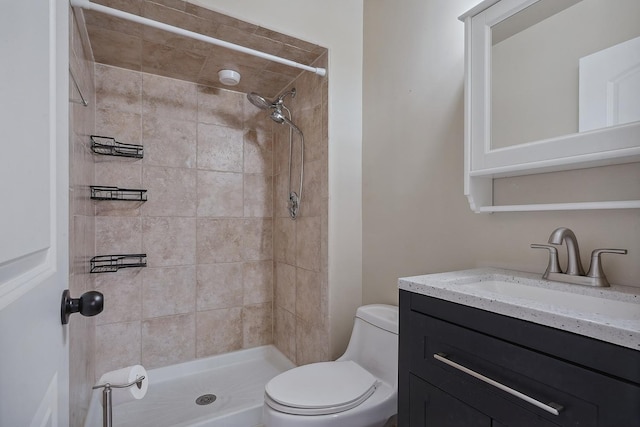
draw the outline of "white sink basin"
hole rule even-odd
[[[498,280],[489,280],[479,282],[464,284],[461,288],[505,296],[523,299],[536,303],[540,303],[568,310],[622,319],[640,320],[640,304],[608,299],[597,296],[586,295],[546,288]]]

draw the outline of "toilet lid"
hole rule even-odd
[[[277,376],[268,383],[265,388],[267,404],[277,410],[285,413],[311,415],[317,415],[335,413],[350,409],[362,403],[375,391],[377,384],[376,378],[363,368],[353,361],[315,363],[295,368]]]

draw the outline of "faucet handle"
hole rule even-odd
[[[602,249],[596,249],[592,251],[591,258],[591,262],[589,270],[586,276],[594,279],[599,282],[599,286],[610,286],[602,267],[601,254],[605,253],[622,254],[627,254],[627,249],[612,249],[604,248]]]
[[[536,249],[547,249],[549,252],[549,259],[547,268],[543,276],[544,279],[548,279],[549,273],[562,273],[561,269],[559,265],[558,256],[558,252],[556,247],[552,245],[542,244],[531,244],[530,247]]]

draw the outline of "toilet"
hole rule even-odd
[[[398,306],[374,304],[363,306],[357,309],[351,338],[344,354],[335,361],[315,363],[294,368],[275,377],[265,386],[265,401],[263,407],[263,423],[265,427],[384,427],[397,412],[398,319]]]

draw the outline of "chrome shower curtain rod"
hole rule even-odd
[[[326,68],[316,68],[263,52],[221,40],[156,21],[136,15],[105,6],[93,3],[88,0],[69,0],[72,6],[95,11],[152,27],[212,44],[265,59],[282,64],[312,72],[320,76],[326,76]]]

